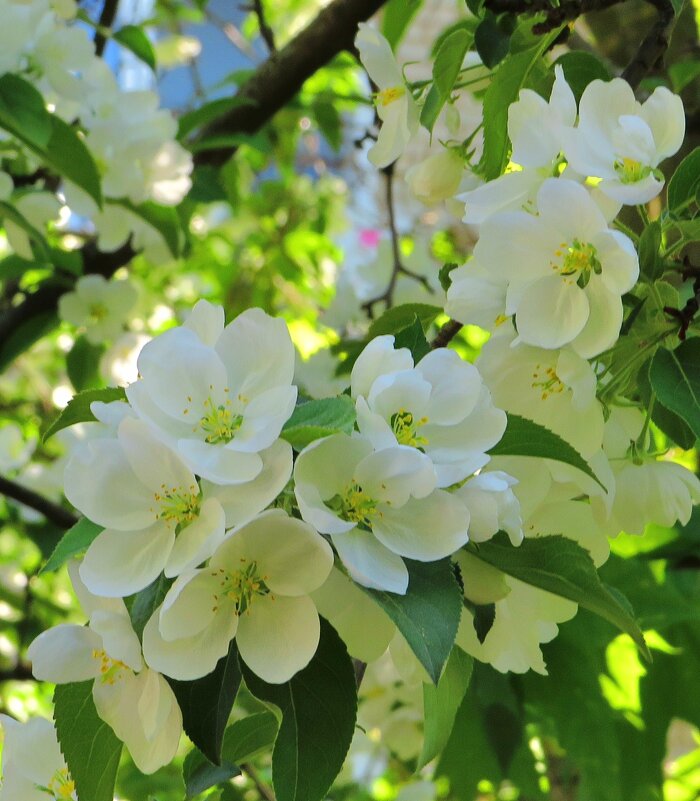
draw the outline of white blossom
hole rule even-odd
[[[128,315],[136,303],[137,293],[133,285],[127,280],[115,280],[109,281],[100,275],[87,275],[79,278],[73,291],[65,293],[59,298],[59,314],[62,320],[76,326],[85,327],[85,336],[91,344],[100,344],[106,340],[112,340],[120,335]]]

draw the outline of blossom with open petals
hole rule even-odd
[[[77,280],[74,291],[62,294],[59,300],[59,314],[61,319],[76,326],[85,326],[85,337],[93,344],[98,344],[115,338],[122,333],[127,316],[136,302],[137,294],[133,285],[127,280],[107,281],[102,275],[86,275]]]

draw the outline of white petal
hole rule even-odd
[[[482,382],[477,369],[471,364],[465,361],[454,351],[443,347],[429,352],[415,368],[431,385],[431,391],[428,409],[430,422],[445,425],[452,425],[464,419],[473,409],[481,392]]]
[[[223,540],[225,535],[225,515],[220,503],[214,498],[209,498],[203,502],[199,515],[193,522],[181,529],[171,550],[164,568],[165,575],[170,578],[178,575],[186,570],[193,569],[209,558]]]
[[[429,494],[435,486],[436,479],[433,465],[429,457],[414,448],[407,446],[397,446],[371,453],[357,465],[354,475],[355,481],[366,492],[369,497],[391,506],[403,506],[411,496],[422,498]]]
[[[358,357],[351,372],[351,393],[353,398],[361,395],[367,397],[374,382],[379,376],[411,369],[414,365],[410,351],[406,348],[394,349],[394,337],[390,335],[382,335],[371,340]]]
[[[198,634],[212,623],[220,605],[228,605],[235,610],[235,602],[224,599],[219,604],[219,597],[224,579],[218,570],[204,569],[189,572],[178,577],[169,590],[160,609],[158,627],[161,635],[167,642],[184,637],[191,637]]]
[[[138,531],[119,531],[112,529],[106,529],[90,544],[80,568],[80,576],[88,589],[96,595],[111,597],[125,597],[143,589],[155,580],[163,570],[175,540],[175,533],[163,523],[157,523],[149,528]]]
[[[294,410],[297,396],[297,388],[289,385],[282,385],[265,391],[252,399],[245,409],[241,426],[228,446],[233,449],[244,451],[258,451],[271,446],[274,441],[279,435],[283,425],[289,418]]]
[[[358,583],[367,587],[402,594],[406,593],[409,578],[407,569],[402,558],[381,544],[371,532],[356,529],[350,532],[333,536],[333,543],[350,576]]]
[[[257,453],[246,453],[234,450],[221,443],[217,444],[209,444],[205,442],[193,439],[181,439],[178,443],[178,452],[196,474],[215,483],[226,485],[231,484],[239,484],[253,480],[260,472],[262,468],[262,460]]]
[[[133,628],[128,615],[117,614],[104,610],[96,610],[90,618],[90,629],[96,632],[102,639],[103,648],[110,658],[118,660],[126,664],[132,669],[137,671],[142,668],[141,649],[141,643]]]
[[[590,359],[613,346],[618,339],[623,318],[623,308],[621,299],[619,295],[609,291],[602,280],[592,280],[588,285],[585,290],[589,303],[590,311],[588,319],[582,331],[575,337],[571,343],[573,350],[585,359]]]
[[[224,311],[222,306],[212,304],[206,300],[202,299],[197,302],[182,325],[195,332],[203,344],[213,348],[224,328]]]
[[[92,679],[99,675],[99,661],[92,657],[93,651],[102,649],[102,638],[89,628],[71,624],[60,624],[41,633],[30,645],[27,654],[28,659],[32,662],[32,671],[37,680],[55,683],[67,683],[84,681]]]
[[[555,229],[562,237],[561,241],[570,241],[575,238],[588,242],[598,233],[607,229],[607,223],[602,213],[585,188],[576,182],[562,178],[550,178],[543,183],[537,195],[537,206],[541,216],[551,228]]]
[[[312,600],[306,596],[294,598],[268,595],[255,600],[240,620],[236,638],[241,658],[252,671],[269,683],[284,683],[309,663],[316,651],[320,635],[320,624],[316,608]]]
[[[570,342],[582,331],[589,317],[590,310],[586,293],[575,283],[557,274],[544,277],[529,285],[523,294],[516,312],[516,323],[520,339],[525,343],[551,349],[560,347]]]

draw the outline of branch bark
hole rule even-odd
[[[651,4],[656,8],[658,15],[657,19],[648,34],[642,42],[635,56],[623,72],[622,76],[635,90],[639,85],[641,80],[659,63],[669,46],[671,36],[677,20],[677,16],[670,0],[650,0]]]
[[[101,28],[111,28],[116,16],[119,0],[105,0],[98,23]],[[94,41],[96,55],[100,56],[103,54],[107,40],[105,35],[98,29],[95,34]]]
[[[73,513],[39,494],[7,478],[0,476],[0,494],[13,499],[37,511],[53,523],[62,528],[67,529],[74,525],[78,519]]]

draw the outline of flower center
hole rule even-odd
[[[46,793],[58,801],[61,801],[74,798],[75,784],[70,775],[67,768],[65,767],[56,771],[53,775],[47,787],[39,787],[38,789]]]
[[[589,243],[584,243],[575,238],[571,244],[564,242],[560,244],[554,255],[560,261],[551,263],[552,268],[565,277],[576,276],[575,280],[580,288],[585,288],[590,280],[591,274],[601,274],[602,267],[595,247]]]
[[[107,307],[102,303],[97,302],[90,305],[88,312],[90,321],[94,323],[99,323],[107,317],[108,313]]]
[[[102,684],[106,684],[113,685],[123,677],[123,671],[131,670],[126,664],[118,660],[112,658],[102,649],[96,649],[92,651],[92,657],[101,664],[99,670],[100,674],[99,679]]]
[[[323,503],[343,519],[370,528],[373,516],[382,513],[377,511],[378,502],[370,497],[356,482],[352,482],[342,494],[337,494]]]
[[[395,86],[383,89],[377,93],[376,100],[376,105],[387,106],[404,96],[406,92],[406,88],[403,86]]]
[[[228,387],[224,388],[225,402],[217,404],[210,395],[203,402],[203,413],[192,430],[196,433],[201,430],[205,435],[204,440],[209,444],[228,443],[234,438],[243,421],[243,414],[234,411],[232,402],[229,396],[230,391]],[[237,402],[241,411],[250,400],[238,393]],[[183,410],[184,415],[190,414],[193,401],[191,396],[187,396],[187,404]],[[214,386],[210,384],[210,392],[214,390]]]
[[[532,376],[533,380],[531,385],[533,389],[537,389],[541,390],[541,399],[545,400],[552,395],[560,393],[564,391],[565,387],[552,366],[546,367],[538,363],[535,366]]]
[[[653,172],[652,168],[643,164],[636,160],[624,156],[623,158],[615,161],[614,168],[622,184],[628,184],[635,183],[642,180]]]
[[[156,518],[180,525],[187,525],[199,516],[200,509],[199,488],[195,485],[190,485],[188,492],[181,487],[168,488],[163,483],[159,492],[154,493],[154,498],[160,509],[156,513]]]
[[[411,446],[419,449],[429,444],[428,438],[418,434],[418,429],[428,423],[429,419],[425,416],[417,420],[412,413],[402,408],[396,414],[392,415],[390,422],[393,432],[399,444]]]
[[[212,577],[220,580],[220,589],[215,593],[213,611],[217,612],[222,598],[227,598],[235,603],[237,613],[240,615],[248,611],[255,597],[269,595],[270,591],[265,582],[267,576],[260,576],[255,560],[247,564],[247,559],[241,558],[242,567],[237,571],[229,572],[221,568],[211,573]]]

